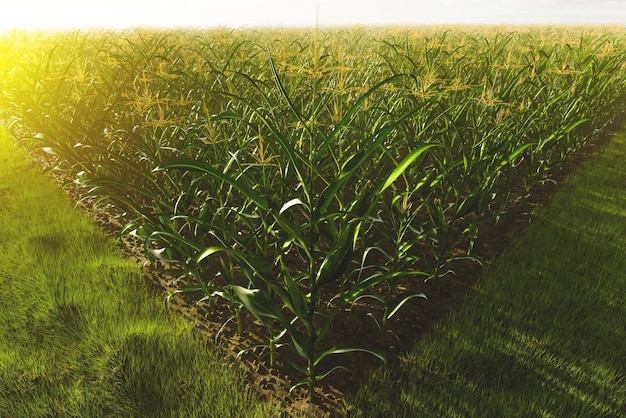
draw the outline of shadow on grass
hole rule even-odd
[[[350,416],[404,416],[408,417],[435,416],[525,417],[534,416],[617,417],[626,415],[626,312],[626,173],[626,135],[622,134],[571,178],[526,233],[487,270],[476,287],[470,291],[461,307],[440,323],[434,332],[417,343],[400,364],[379,370],[355,397],[356,410]]]

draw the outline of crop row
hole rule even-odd
[[[186,271],[186,283],[179,292],[201,291],[211,304],[224,299],[238,322],[245,308],[267,329],[270,364],[279,353],[304,377],[293,386],[308,385],[312,397],[316,383],[338,367],[326,367],[327,356],[362,350],[384,359],[385,354],[366,346],[328,345],[324,342],[335,320],[358,301],[381,306],[372,312],[373,324],[382,330],[405,303],[424,296],[406,283],[444,280],[454,259],[470,256],[480,225],[500,217],[542,182],[550,181],[550,173],[611,123],[625,106],[626,53],[619,30],[580,28],[446,31],[380,28],[265,31],[151,31],[75,33],[12,33],[1,38],[2,116],[31,147],[44,150],[57,170],[64,170],[97,204],[109,206],[129,221],[122,232],[142,238],[148,256],[174,263]]]

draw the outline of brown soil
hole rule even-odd
[[[194,323],[198,330],[219,344],[226,356],[239,362],[243,367],[247,383],[259,393],[261,399],[282,404],[284,417],[299,414],[318,417],[337,416],[350,407],[346,402],[346,395],[354,393],[366,382],[370,372],[380,366],[380,361],[373,356],[362,353],[342,354],[341,361],[351,372],[339,370],[320,383],[316,393],[316,401],[312,404],[308,402],[306,390],[300,387],[289,394],[289,387],[300,378],[289,366],[280,362],[273,368],[269,368],[266,353],[260,348],[240,354],[241,349],[267,341],[264,329],[248,314],[244,314],[244,334],[237,336],[235,321],[223,325],[231,313],[226,305],[211,308],[204,302],[198,303],[198,294],[178,294],[171,298],[170,307]],[[388,361],[393,363],[450,311],[456,307],[481,275],[481,267],[476,261],[455,261],[452,267],[455,273],[446,275],[434,284],[415,281],[407,285],[426,294],[428,299],[414,299],[407,303],[391,321],[389,328],[391,332],[381,333],[366,313],[376,308],[372,306],[356,306],[337,320],[329,336],[330,343],[338,335],[345,341],[382,349],[387,353]],[[547,204],[561,182],[580,163],[607,141],[608,136],[578,151],[573,159],[551,174],[551,178],[557,182],[534,187],[532,195],[514,210],[512,214],[497,223],[491,222],[482,226],[472,254],[485,264],[489,263],[508,246],[512,238],[521,233],[533,219],[536,208]],[[125,253],[141,265],[149,284],[161,295],[173,293],[181,283],[175,283],[181,272],[160,263],[151,266],[143,255],[141,244],[124,237],[120,246]],[[83,210],[91,215],[96,223],[114,237],[123,224],[114,214],[82,206]],[[78,189],[67,187],[70,196],[75,199],[80,195]],[[56,176],[55,180],[63,184],[63,179]]]

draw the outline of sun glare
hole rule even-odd
[[[307,0],[295,4],[281,0],[258,1],[250,0],[238,0],[217,3],[182,0],[174,2],[163,0],[115,0],[97,3],[77,0],[59,0],[51,2],[44,0],[25,0],[10,2],[0,15],[0,30],[15,29],[63,29],[86,28],[160,27],[279,26],[310,26],[315,24],[317,3]]]
[[[23,29],[67,29],[97,27],[104,28],[143,27],[178,27],[313,26],[319,18],[319,25],[384,24],[435,24],[458,23],[462,24],[521,23],[557,24],[562,23],[585,24],[626,24],[626,2],[619,0],[579,0],[575,2],[560,0],[446,0],[435,2],[431,0],[418,0],[411,2],[400,0],[302,0],[234,0],[218,2],[187,0],[112,0],[105,2],[93,2],[82,0],[17,0],[7,2],[0,17],[0,31],[16,28]]]
[[[0,16],[0,29],[55,29],[67,27],[87,27],[98,23],[93,12],[91,17],[87,15],[81,17],[81,21],[77,20],[81,12],[86,11],[85,2],[73,1],[74,0],[57,2],[25,0],[27,1],[12,1],[3,6],[3,12]]]

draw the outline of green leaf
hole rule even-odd
[[[336,199],[339,191],[350,179],[356,173],[356,169],[362,164],[375,152],[381,147],[384,142],[404,121],[417,113],[422,107],[418,106],[403,115],[392,123],[380,129],[376,134],[367,149],[359,151],[350,157],[344,165],[342,170],[332,183],[330,183],[321,194],[313,211],[314,219],[318,219],[325,214],[333,199]],[[417,158],[421,152],[414,157]]]
[[[389,307],[389,312],[387,315],[387,320],[394,316],[397,312],[405,303],[411,299],[416,298],[422,298],[427,299],[426,295],[420,292],[412,291],[405,291],[399,295]]]
[[[318,341],[324,338],[337,315],[339,314],[341,308],[336,308],[329,312],[326,316],[321,326],[315,331]]]
[[[266,262],[255,257],[253,253],[249,252],[245,254],[242,252],[229,248],[217,246],[211,246],[203,250],[201,254],[197,257],[196,262],[200,263],[208,257],[214,254],[221,252],[228,254],[236,259],[240,262],[240,266],[247,266],[251,268],[254,273],[267,283],[271,283],[275,282],[272,272],[271,266]]]
[[[317,381],[323,380],[336,370],[341,370],[348,371],[349,373],[349,369],[345,366],[337,365],[328,370],[321,373],[319,373],[314,376],[314,380]]]
[[[226,248],[217,246],[212,246],[207,248],[197,257],[196,262],[199,263],[208,257],[219,252],[228,252],[226,253],[233,251]]]
[[[170,263],[177,262],[181,260],[174,251],[169,248],[163,247],[155,249],[153,248],[148,249],[149,253],[156,258],[162,261]]]
[[[197,171],[210,175],[220,180],[224,181],[243,193],[247,197],[258,205],[258,207],[266,211],[270,211],[270,207],[267,201],[259,194],[243,182],[229,176],[218,170],[210,165],[200,161],[188,158],[178,158],[170,161],[165,164],[161,165],[160,169],[164,170],[173,169],[183,169]]]
[[[314,364],[316,366],[327,357],[331,355],[347,353],[352,352],[363,352],[371,354],[380,359],[381,361],[386,362],[386,356],[383,352],[379,350],[340,344],[329,349],[323,353],[315,359]]]
[[[343,299],[347,302],[353,302],[357,300],[365,292],[375,286],[386,281],[403,275],[403,272],[393,272],[395,273],[381,274],[374,274],[359,282],[343,294]]]
[[[287,290],[288,300],[285,301],[292,312],[298,317],[303,319],[307,317],[308,309],[307,301],[303,293],[285,266],[283,268],[283,279]]]
[[[407,156],[403,160],[400,164],[399,163],[389,176],[381,188],[381,192],[387,189],[399,176],[403,174],[406,169],[419,157],[425,152],[430,149],[436,146],[436,144],[427,144],[413,151]]]
[[[293,342],[297,352],[299,356],[303,358],[308,360],[312,355],[313,349],[311,341],[302,333],[291,326],[287,327],[288,333]]]
[[[286,211],[290,208],[297,205],[302,205],[306,207],[306,204],[303,202],[298,198],[294,198],[284,204],[281,208],[279,212],[279,214],[281,214]]]
[[[506,160],[501,163],[501,167],[506,166],[504,165],[510,164],[523,152],[527,149],[536,144],[532,143],[528,143],[523,145],[517,149],[508,156]]]
[[[324,259],[317,273],[315,280],[315,289],[316,289],[338,278],[345,270],[350,262],[353,251],[354,235],[358,229],[351,224],[343,229],[337,240],[333,245]]]
[[[476,207],[479,202],[482,195],[482,189],[474,192],[469,196],[461,202],[456,211],[456,217],[462,217],[473,211]]]
[[[271,299],[264,294],[260,289],[249,289],[236,285],[230,285],[234,292],[241,302],[258,320],[262,321],[264,317],[278,320],[283,324],[288,322]]]

